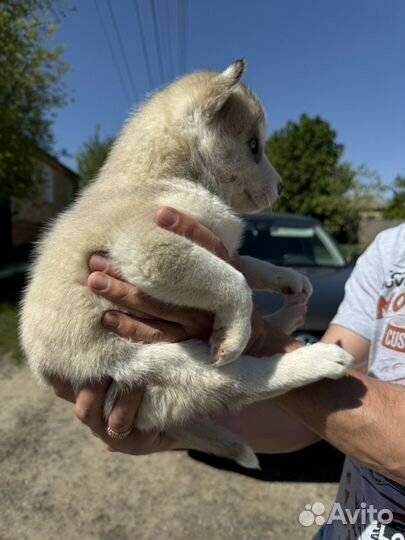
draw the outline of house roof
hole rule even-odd
[[[50,154],[44,150],[40,148],[37,148],[39,156],[43,158],[47,161],[52,163],[66,172],[76,180],[79,180],[79,175],[74,171],[62,163],[55,157]]]

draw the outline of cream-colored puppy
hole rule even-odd
[[[247,467],[258,466],[253,452],[234,436],[213,424],[208,416],[224,406],[233,407],[268,398],[325,377],[341,377],[352,358],[337,346],[320,344],[305,347],[293,353],[258,359],[241,355],[249,339],[252,305],[251,288],[289,293],[283,309],[277,315],[279,324],[289,332],[301,323],[311,288],[306,278],[289,269],[281,268],[250,258],[242,258],[242,273],[187,239],[160,228],[154,222],[154,214],[161,206],[171,206],[192,216],[219,236],[231,255],[238,249],[243,228],[242,222],[232,211],[255,212],[275,202],[281,186],[281,179],[264,154],[266,132],[264,112],[256,96],[239,82],[246,64],[240,59],[222,73],[208,72],[195,73],[180,79],[152,96],[128,121],[95,182],[83,191],[73,206],[58,218],[40,242],[21,311],[21,340],[31,368],[45,382],[54,376],[70,381],[76,390],[89,382],[111,377],[114,381],[109,390],[105,411],[108,417],[117,395],[133,385],[145,386],[146,393],[137,418],[138,429],[166,431],[183,445],[230,458]],[[145,344],[131,342],[103,329],[99,321],[104,310],[121,308],[93,294],[87,287],[88,259],[95,251],[107,251],[124,278],[160,301],[212,311],[215,315],[211,351],[205,343],[194,340],[176,344]]]

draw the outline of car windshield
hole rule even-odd
[[[343,267],[347,264],[344,257],[334,241],[324,229],[315,224],[291,224],[279,222],[273,222],[257,219],[259,220],[249,220],[246,224],[245,237],[240,253],[244,255],[249,255],[278,265],[312,267]]]

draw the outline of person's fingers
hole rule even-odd
[[[155,216],[156,223],[161,227],[170,230],[175,233],[183,236],[230,263],[230,257],[221,239],[206,227],[193,218],[174,209],[169,207],[164,207],[159,209]]]
[[[175,323],[189,327],[194,327],[204,329],[208,327],[212,324],[212,315],[206,312],[186,307],[175,306],[161,302],[147,295],[134,286],[130,284],[100,272],[94,272],[88,276],[88,285],[94,292],[115,303],[127,308],[146,314],[151,317]],[[112,328],[114,324],[113,316],[111,316],[110,327]]]
[[[88,277],[88,286],[96,293],[125,307],[139,311],[143,311],[153,316],[160,315],[164,305],[145,294],[137,288],[130,284],[105,273],[97,271],[91,273]]]
[[[199,326],[195,326],[191,323],[187,326],[160,320],[138,319],[117,311],[109,311],[103,314],[102,322],[103,326],[121,336],[134,341],[148,343],[164,342],[173,343],[192,338],[196,338],[205,340],[210,336],[212,325],[212,321],[208,318]]]
[[[156,431],[144,433],[138,431],[135,427],[125,439],[115,439],[109,436],[104,418],[104,405],[106,392],[111,380],[91,384],[83,389],[78,394],[75,406],[75,414],[78,419],[90,428],[93,434],[103,441],[108,450],[114,452],[120,452],[135,455],[148,454],[172,449],[176,447],[176,442],[168,436]],[[114,406],[107,425],[114,431],[122,433],[128,430],[134,426],[136,415],[142,400],[144,391],[138,388],[132,390],[120,398]]]
[[[105,429],[104,414],[103,416],[105,398],[108,387],[111,381],[106,379],[105,381],[95,383],[83,388],[79,393],[76,399],[74,412],[76,417],[83,423],[89,427],[94,431]]]
[[[113,408],[108,420],[108,426],[114,431],[120,433],[126,432],[133,427],[138,409],[142,401],[144,393],[144,390],[139,388],[133,388],[118,399]]]
[[[142,402],[144,395],[144,389],[140,388],[133,388],[118,399],[114,406],[108,421],[108,427],[118,433],[124,433],[132,429],[128,436],[123,439],[116,439],[108,435],[106,427],[99,431],[99,435],[106,445],[107,450],[114,452],[121,452],[136,455],[147,454],[167,450],[175,447],[176,443],[173,439],[166,435],[157,431],[145,432],[141,432],[134,427],[138,410]]]
[[[60,379],[53,379],[51,382],[54,392],[56,396],[70,402],[75,403],[75,397],[72,386],[69,382],[63,381]]]
[[[92,255],[89,260],[88,264],[89,268],[93,272],[103,272],[115,277],[120,278],[120,273],[118,269],[113,265],[112,261],[108,257],[106,253],[102,252],[99,252]]]

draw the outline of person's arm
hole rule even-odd
[[[276,404],[307,427],[309,431],[328,442],[346,454],[399,483],[405,484],[405,389],[401,386],[377,380],[366,375],[370,341],[358,334],[342,326],[331,325],[323,337],[322,342],[338,344],[353,355],[355,361],[349,373],[344,377],[338,380],[325,379],[311,385],[297,389],[276,398],[270,403],[255,404],[266,418],[267,406],[271,412]],[[260,434],[261,424],[255,426],[254,421],[254,408],[241,418],[241,425],[235,426],[237,431],[243,435],[245,429],[249,430],[251,421],[255,431],[250,439],[253,443],[261,440]],[[261,354],[266,354],[266,343],[262,343]],[[265,439],[262,451],[266,452]],[[301,428],[302,434],[307,433]],[[234,426],[237,419],[233,419]]]
[[[312,431],[346,454],[399,483],[405,484],[405,391],[403,387],[385,382],[379,381],[353,370],[339,380],[323,380],[305,387],[297,389],[275,399],[278,405],[301,421]]]
[[[311,445],[325,437],[318,434],[309,426],[304,425],[301,419],[286,408],[282,409],[274,399],[251,404],[236,413],[225,413],[218,419],[222,424],[240,435],[256,452],[265,453],[285,453],[301,449]],[[322,342],[337,344],[350,353],[355,358],[351,369],[366,373],[370,341],[342,327],[332,325],[322,338]],[[255,356],[268,356],[274,354],[275,350],[279,352],[289,352],[302,345],[295,341],[283,344],[281,340],[281,333],[270,325],[265,333],[259,334],[262,340],[256,343]]]
[[[323,380],[275,398],[275,403],[301,421],[312,431],[346,454],[399,483],[405,483],[405,392],[403,387],[374,379],[365,375],[370,344],[368,340],[356,333],[340,326],[332,325],[322,338],[322,342],[338,344],[354,356],[355,362],[352,368],[346,376],[338,380]]]

